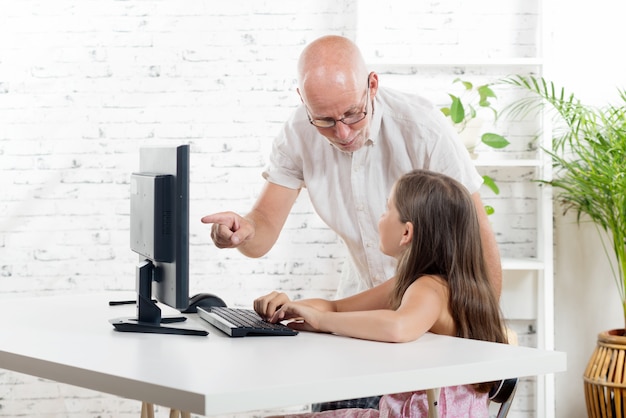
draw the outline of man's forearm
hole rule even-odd
[[[245,219],[252,224],[254,232],[252,236],[245,240],[241,245],[237,247],[240,252],[247,257],[256,258],[262,257],[270,251],[277,239],[280,231],[275,231],[275,229],[268,226],[267,220],[263,218],[263,216],[254,212],[252,212],[245,216]]]

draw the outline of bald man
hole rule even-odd
[[[377,223],[385,208],[386,199],[395,180],[403,174],[419,167],[447,174],[464,184],[472,194],[480,219],[485,260],[496,295],[500,295],[502,275],[498,248],[478,191],[483,181],[453,128],[438,109],[423,98],[381,87],[377,73],[368,71],[358,47],[349,39],[338,36],[325,36],[314,41],[303,50],[298,63],[298,93],[302,101],[274,142],[269,164],[263,173],[266,183],[252,210],[245,217],[232,212],[223,212],[203,217],[201,222],[213,224],[211,237],[218,248],[235,248],[248,257],[261,257],[271,249],[278,237],[301,189],[307,187],[311,201],[317,213],[341,238],[347,247],[350,259],[345,265],[337,292],[337,297],[344,297],[372,287],[393,276],[395,269],[395,260],[379,251]]]

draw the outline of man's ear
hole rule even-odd
[[[370,93],[370,97],[373,98],[376,96],[379,84],[378,75],[377,73],[372,71],[369,75],[369,88],[371,89]]]
[[[406,221],[404,225],[404,231],[401,240],[400,245],[410,245],[413,236],[414,230],[414,225],[410,222]]]

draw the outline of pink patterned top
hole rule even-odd
[[[416,391],[382,396],[379,405],[379,410],[369,409],[342,409],[313,413],[291,415],[287,417],[308,418],[385,418],[389,417],[414,418],[428,417],[428,404],[426,391]],[[475,392],[470,386],[465,385],[441,388],[438,405],[440,418],[489,418],[488,394]]]

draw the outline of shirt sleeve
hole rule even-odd
[[[285,187],[293,189],[299,189],[305,186],[303,172],[303,162],[299,152],[301,148],[299,138],[303,136],[302,124],[299,119],[303,110],[301,105],[285,123],[281,131],[274,140],[268,164],[262,174],[266,181]]]

